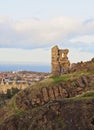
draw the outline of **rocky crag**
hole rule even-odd
[[[93,71],[94,69],[94,58],[92,58],[91,61],[84,62],[82,61],[77,63],[73,63],[70,68],[71,73],[72,72],[83,71],[84,70],[89,71]]]
[[[70,73],[62,75],[63,76],[48,76],[50,77],[33,85],[20,92],[11,99],[4,107],[0,109],[0,130],[94,130],[94,61],[93,59],[85,64],[88,64],[84,67],[80,64],[80,69],[76,70],[70,69]]]
[[[48,86],[45,85],[44,87],[41,82],[38,86],[38,89],[37,87],[35,88],[25,90],[22,92],[20,92],[16,98],[16,104],[18,108],[31,109],[37,106],[40,106],[50,101],[60,99],[75,97],[76,96],[83,93],[84,92],[90,91],[90,90],[94,89],[94,75],[89,75],[87,76],[83,75],[77,79],[71,81],[69,80],[68,82],[64,83],[62,82]],[[43,87],[41,87],[42,85]]]

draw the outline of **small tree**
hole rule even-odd
[[[18,88],[12,88],[11,90],[12,96],[13,96],[20,91]]]
[[[6,92],[7,98],[11,98],[12,96],[11,89],[7,89],[7,94]]]

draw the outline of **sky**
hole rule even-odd
[[[2,1],[0,0],[0,63],[25,63],[45,65],[50,65],[51,63],[51,48],[56,45],[63,49],[69,48],[69,52],[68,56],[71,63],[90,60],[94,57],[94,0],[4,0]]]

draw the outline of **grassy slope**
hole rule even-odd
[[[61,81],[66,82],[69,80],[74,80],[84,75],[93,75],[94,73],[94,71],[78,71],[80,72],[75,72],[67,74],[60,76],[53,76],[51,77],[54,81],[56,83]]]
[[[76,72],[68,74],[66,74],[62,76],[51,76],[51,77],[40,82],[33,85],[29,88],[26,89],[37,89],[37,90],[45,86],[51,87],[50,86],[55,84],[61,82],[61,81],[66,82],[69,80],[76,80],[74,79],[78,78],[83,75],[90,75],[94,74],[93,70],[92,72],[88,72],[82,71],[80,72]],[[3,109],[3,110],[0,111],[2,114],[2,118],[0,115],[0,123],[1,125],[3,121],[13,115],[20,115],[18,116],[25,114],[27,112],[29,112],[22,109],[18,109],[15,102],[15,99],[17,95],[15,95]],[[64,102],[69,101],[80,100],[84,100],[92,98],[94,98],[94,90],[90,90],[92,91],[89,91],[85,93],[82,95],[81,95],[71,98],[64,99]]]

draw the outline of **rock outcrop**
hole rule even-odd
[[[91,61],[83,62],[82,61],[77,63],[73,63],[71,66],[70,72],[71,71],[72,72],[83,71],[84,70],[89,71],[93,71],[94,69],[94,58],[92,58]]]
[[[84,99],[80,99],[62,100],[55,100],[48,103],[44,106],[39,107],[39,108],[37,107],[31,111],[30,110],[22,114],[19,113],[19,114],[12,115],[10,118],[6,119],[2,125],[0,125],[0,130],[94,130],[94,98],[88,98],[90,99],[82,98]]]
[[[61,78],[63,80],[54,80],[54,78],[53,77],[49,77],[49,78],[35,84],[21,91],[10,100],[8,104],[2,108],[0,110],[0,130],[94,130],[94,71],[93,67],[94,60],[92,60],[92,61],[88,63],[87,67],[79,71],[79,68],[76,72],[70,71],[70,74],[66,74],[61,77],[62,76],[57,76],[57,78]],[[66,79],[67,76],[67,81]]]
[[[18,93],[18,96],[16,98],[16,103],[18,108],[31,109],[37,107],[35,106],[40,106],[45,104],[50,101],[60,99],[69,98],[74,97],[87,91],[90,90],[94,89],[94,75],[92,76],[84,76],[84,75],[79,78],[75,80],[71,81],[70,80],[65,83],[61,82],[55,85],[53,85],[49,87],[45,85],[44,87],[41,83],[38,87],[40,88],[32,88],[32,89],[28,91],[28,89],[24,90],[23,91],[23,92]],[[40,86],[42,85],[43,87]]]
[[[89,94],[86,94],[86,96],[74,97],[76,96],[84,93],[91,90],[94,90],[94,75],[82,75],[82,76],[74,80],[69,80],[66,82],[61,82],[53,84],[49,84],[48,81],[46,83],[42,82],[43,83],[37,83],[37,86],[35,85],[31,87],[19,92],[5,108],[0,109],[0,130],[20,130],[24,129],[29,130],[76,130],[93,130],[94,128],[94,92]],[[3,118],[3,123],[2,121]]]

